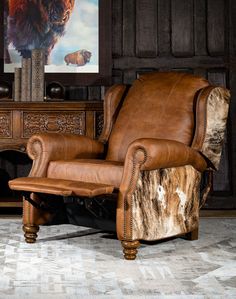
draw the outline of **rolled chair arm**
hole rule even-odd
[[[186,145],[177,141],[148,138],[144,138],[142,139],[138,139],[131,143],[126,154],[123,174],[119,190],[119,194],[117,206],[117,219],[121,219],[121,221],[117,222],[117,234],[119,239],[130,238],[132,237],[132,231],[131,229],[132,225],[126,225],[131,222],[130,214],[123,212],[132,208],[132,195],[137,186],[137,182],[140,174],[140,170],[153,170],[163,168],[167,168],[178,167],[186,165],[191,165],[200,172],[204,171],[207,167],[207,163],[200,153]],[[124,237],[124,227],[126,227],[126,234]]]
[[[207,167],[207,162],[199,152],[184,144],[177,141],[170,140],[147,138],[138,139],[131,143],[127,151],[125,164],[131,161],[134,163],[141,163],[141,170],[152,170],[156,169],[163,168],[177,167],[187,165],[192,165],[197,171],[203,172]]]
[[[40,133],[42,134],[33,135],[29,140],[27,144],[27,152],[29,156],[33,161],[32,168],[29,176],[41,177],[45,177],[46,175],[49,162],[54,160],[66,160],[80,158],[101,158],[104,153],[104,146],[102,143],[85,136],[74,135],[70,134],[48,133]]]
[[[129,146],[126,154],[123,174],[120,186],[117,207],[117,219],[121,219],[117,224],[117,233],[119,240],[132,238],[132,213],[125,212],[131,210],[133,204],[132,195],[137,187],[137,182],[140,174],[140,170],[145,170],[149,171],[164,168],[180,167],[187,165],[191,165],[200,172],[203,172],[207,167],[207,163],[204,157],[197,151],[182,143],[176,141],[159,139],[144,138],[142,139],[138,139],[131,143]]]

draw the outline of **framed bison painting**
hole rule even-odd
[[[44,49],[45,57],[45,65],[46,81],[57,81],[65,85],[110,85],[111,73],[111,0],[5,0],[0,2],[1,21],[0,32],[2,38],[0,51],[1,59],[1,65],[0,76],[6,80],[13,80],[13,73],[15,68],[20,66],[22,57],[30,57],[32,49],[37,48]]]

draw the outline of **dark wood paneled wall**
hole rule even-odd
[[[235,54],[236,44],[235,31],[236,1],[216,0],[113,0],[113,74],[113,82],[131,84],[139,73],[155,70],[164,71],[174,70],[188,72],[205,77],[213,84],[227,87],[231,89],[232,101],[227,135],[225,141],[220,169],[214,176],[213,193],[205,208],[236,208],[236,138],[233,128],[236,122],[235,91],[236,82],[235,67]]]
[[[112,27],[113,83],[122,83],[131,84],[138,74],[154,70],[165,71],[175,70],[193,73],[205,77],[213,84],[230,87],[232,97],[227,136],[224,147],[220,169],[214,176],[214,191],[206,207],[211,208],[236,208],[236,134],[234,128],[236,124],[236,19],[236,0],[112,0]],[[67,99],[77,99],[90,100],[103,98],[106,86],[75,87],[69,86],[67,95]]]
[[[236,76],[235,72],[236,58],[236,0],[112,0],[112,43],[113,65],[113,83],[122,83],[131,84],[136,77],[140,73],[156,70],[163,71],[168,71],[172,70],[188,72],[205,77],[213,84],[229,87],[232,94],[232,99],[227,134],[224,146],[222,159],[219,171],[214,174],[214,191],[206,206],[210,208],[236,208],[236,136],[234,130],[236,119]],[[74,99],[88,99],[103,98],[106,87],[70,87],[69,98]]]

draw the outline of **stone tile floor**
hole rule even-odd
[[[223,219],[211,218],[203,218],[200,222],[200,240],[190,242],[180,238],[151,244],[143,243],[139,250],[138,258],[134,261],[124,261],[120,242],[115,239],[113,235],[88,228],[69,225],[45,226],[40,229],[38,241],[36,244],[25,244],[21,227],[21,219],[0,219],[0,299],[17,298],[45,299],[104,298],[114,299],[119,298],[171,298],[182,299],[187,298],[191,299],[210,298],[236,298],[236,218]]]

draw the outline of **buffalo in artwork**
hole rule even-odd
[[[19,52],[22,57],[30,57],[31,50],[35,48],[41,48],[45,49],[45,63],[48,64],[51,51],[59,38],[63,36],[65,32],[65,27],[71,15],[74,5],[75,0],[5,0],[7,8],[5,14],[5,22],[7,22],[7,32],[5,32],[5,63],[11,63],[9,53],[7,53],[8,46],[11,42],[15,49]]]
[[[71,53],[67,54],[64,58],[64,62],[65,61],[67,65],[72,64],[74,64],[78,66],[83,66],[90,61],[92,54],[90,51],[84,49]]]

